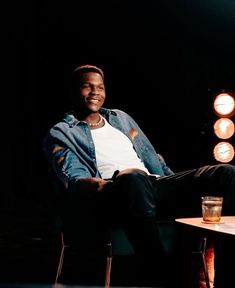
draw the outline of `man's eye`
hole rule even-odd
[[[81,89],[90,89],[90,86],[86,84],[85,84],[81,86]]]

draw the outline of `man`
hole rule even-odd
[[[235,215],[235,169],[234,165],[224,164],[212,165],[175,173],[169,168],[162,158],[158,155],[150,142],[133,118],[123,111],[115,109],[107,109],[103,107],[106,97],[103,71],[98,67],[91,65],[83,65],[74,70],[71,85],[73,110],[65,115],[64,119],[49,130],[44,142],[44,151],[56,174],[65,187],[79,213],[90,219],[90,223],[95,221],[107,225],[115,223],[122,225],[133,246],[135,252],[141,259],[145,258],[157,275],[162,275],[161,267],[165,268],[166,263],[157,264],[157,259],[164,259],[164,250],[160,241],[156,224],[156,219],[166,219],[172,221],[177,217],[197,216],[201,214],[201,195],[215,195],[224,196],[223,215]]]

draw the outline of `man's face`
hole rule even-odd
[[[103,104],[106,96],[105,93],[105,89],[104,82],[102,77],[99,73],[93,72],[87,72],[83,74],[82,78],[81,83],[78,89],[79,95],[78,94],[79,99],[75,98],[76,104],[79,110],[85,109],[91,112],[97,112]]]

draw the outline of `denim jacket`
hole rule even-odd
[[[79,121],[71,113],[66,113],[62,121],[56,124],[50,129],[43,142],[43,150],[57,176],[65,184],[76,182],[79,178],[101,177],[97,165],[94,144],[88,124],[84,121]],[[99,112],[111,125],[121,131],[130,139],[137,154],[151,174],[157,174],[161,176],[166,176],[175,174],[171,170],[156,152],[154,148],[148,139],[132,117],[123,111],[116,109],[111,109],[101,108]]]

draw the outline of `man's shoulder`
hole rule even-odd
[[[103,106],[100,110],[101,113],[104,113],[113,115],[118,116],[122,116],[129,117],[129,114],[126,112],[120,109],[114,108],[103,108]]]

